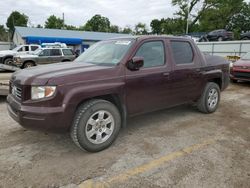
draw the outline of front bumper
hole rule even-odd
[[[10,94],[7,98],[7,102],[8,112],[11,117],[22,126],[28,129],[39,130],[48,131],[59,132],[63,132],[68,131],[70,127],[71,117],[69,117],[63,106],[61,107],[47,107],[27,106],[23,105],[18,101]]]
[[[230,79],[233,80],[246,81],[250,81],[250,69],[231,69],[230,74]]]
[[[0,63],[3,64],[3,57],[0,57]]]

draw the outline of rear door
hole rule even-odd
[[[63,56],[61,50],[62,49],[51,49],[50,58],[51,63],[57,63],[62,61],[63,60]]]
[[[170,47],[172,52],[173,70],[171,77],[171,79],[172,83],[171,88],[175,95],[176,104],[179,103],[184,103],[189,101],[196,100],[200,95],[201,88],[203,87],[203,83],[201,71],[200,69],[201,65],[194,44],[187,40],[188,41],[178,40],[170,40]]]
[[[38,62],[36,63],[41,64],[46,64],[51,63],[50,56],[50,49],[43,49],[39,55]]]

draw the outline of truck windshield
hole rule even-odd
[[[249,52],[243,56],[242,59],[243,60],[250,60],[250,52]]]
[[[119,63],[127,52],[128,50],[131,46],[133,42],[133,40],[112,40],[110,41],[105,41],[99,42],[93,45],[82,54],[75,60],[75,62],[86,63],[90,63],[100,65],[115,65]]]

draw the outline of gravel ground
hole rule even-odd
[[[107,150],[97,153],[90,153],[79,150],[72,142],[68,134],[56,134],[31,131],[22,128],[8,116],[4,97],[0,97],[0,187],[57,187],[72,188],[79,184],[86,188],[86,182],[111,182],[108,187],[141,187],[145,188],[170,187],[227,187],[246,188],[250,186],[250,83],[240,83],[231,85],[222,95],[220,107],[216,113],[208,115],[200,113],[193,107],[186,105],[137,117],[130,120],[126,129],[122,130],[116,142]],[[198,147],[196,146],[208,139],[213,140],[209,144]],[[177,152],[181,151],[182,156],[176,157]],[[193,149],[191,153],[188,149],[191,145]]]

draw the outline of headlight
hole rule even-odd
[[[33,100],[46,98],[50,97],[54,94],[56,90],[56,86],[32,86],[31,91],[31,99]]]

